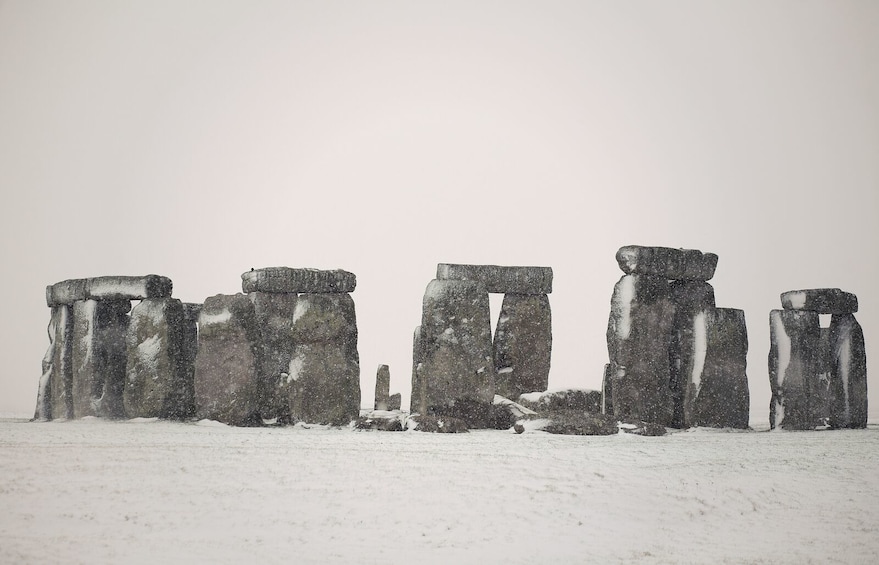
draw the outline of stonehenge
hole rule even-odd
[[[743,311],[716,307],[713,288],[708,282],[714,275],[718,260],[717,255],[700,251],[658,247],[624,246],[615,254],[618,264],[624,274],[614,287],[606,336],[610,363],[604,368],[602,405],[606,413],[624,422],[646,422],[674,428],[687,428],[695,426],[747,428],[749,416],[749,392],[746,373],[747,336]]]
[[[863,332],[854,315],[858,308],[857,297],[853,294],[834,288],[789,291],[781,294],[782,309],[770,311],[770,336],[769,373],[772,396],[770,403],[770,427],[793,430],[809,430],[825,425],[831,428],[865,428],[867,421],[867,394],[866,361]],[[829,327],[820,327],[820,314],[831,314]]]
[[[552,269],[548,267],[512,267],[488,265],[440,264],[435,278],[428,284],[423,298],[421,325],[416,328],[413,341],[413,367],[410,411],[425,416],[457,417],[471,427],[490,427],[492,404],[495,394],[516,399],[520,394],[547,389],[551,351],[551,313],[547,295],[552,289]],[[488,296],[490,292],[504,293],[503,305],[492,339]]]

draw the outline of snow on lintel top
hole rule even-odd
[[[169,278],[153,274],[144,276],[108,276],[83,279],[74,279],[62,281],[46,287],[46,298],[48,306],[67,305],[80,300],[112,300],[116,299],[139,300],[150,298],[167,298],[171,296],[173,283]]]
[[[671,280],[691,280],[706,281],[711,279],[714,275],[719,257],[713,253],[704,253],[698,250],[668,248],[664,247],[648,247],[631,245],[621,247],[616,254],[616,259],[622,271],[627,274],[641,274],[662,276]]]
[[[820,289],[812,289],[788,291],[781,294],[782,307],[786,310],[804,310],[816,312],[820,314],[850,314],[858,311],[858,301],[856,295],[836,288],[824,288]]]
[[[356,277],[353,273],[342,270],[322,270],[310,268],[270,267],[248,271],[242,274],[242,288],[244,293],[257,292],[280,293],[349,293],[354,291],[356,286]]]
[[[548,294],[552,292],[552,285],[553,273],[551,267],[521,266],[472,265],[458,264],[446,264],[440,263],[437,267],[436,279],[441,280],[471,280],[483,283],[489,293],[529,294],[533,295]]]

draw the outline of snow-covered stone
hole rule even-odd
[[[46,292],[47,305],[51,307],[63,304],[72,305],[75,301],[94,300],[138,300],[150,298],[163,298],[170,297],[172,292],[172,282],[169,278],[157,275],[147,275],[145,276],[107,276],[82,279],[76,279],[66,280],[47,287]]]
[[[832,316],[829,331],[829,340],[831,360],[830,388],[831,392],[829,423],[832,428],[866,428],[868,414],[866,356],[863,333],[861,327],[852,313]]]
[[[470,427],[475,427],[485,420],[495,392],[495,367],[493,359],[488,295],[482,283],[476,281],[434,280],[428,284],[423,301],[422,320],[419,340],[422,359],[416,370],[417,389],[413,391],[414,406],[425,409],[428,415],[442,415],[464,419]]]
[[[616,418],[612,416],[598,413],[587,412],[580,410],[559,410],[543,416],[547,422],[540,427],[543,431],[554,434],[569,435],[613,435],[619,433],[619,428]]]
[[[690,427],[685,420],[684,409],[687,385],[693,378],[694,372],[697,380],[704,364],[705,344],[706,312],[715,307],[714,289],[709,283],[702,281],[675,281],[670,284],[670,296],[676,307],[673,325],[673,336],[669,352],[671,375],[670,384],[672,393],[674,409],[671,427],[679,428]]]
[[[458,418],[446,416],[430,416],[420,415],[409,419],[414,423],[414,429],[417,431],[433,433],[469,433],[467,422]]]
[[[770,408],[770,427],[775,428],[802,430],[816,428],[816,418],[810,405],[810,393],[816,387],[818,373],[817,356],[820,340],[819,320],[817,312],[797,310],[771,310],[770,315],[770,337],[769,374],[772,393]]]
[[[571,388],[546,391],[535,398],[532,394],[521,395],[518,402],[539,413],[558,410],[578,410],[595,413],[601,413],[602,392],[590,389]]]
[[[42,361],[42,373],[39,381],[37,401],[34,419],[39,420],[50,420],[54,418],[72,418],[72,342],[70,338],[72,331],[72,307],[67,305],[52,306],[48,329],[49,345]]]
[[[343,425],[358,418],[361,397],[359,357],[357,345],[358,336],[354,303],[350,295],[344,293],[324,294],[313,294],[305,293],[298,296],[293,319],[292,336],[294,346],[287,374],[291,415],[296,420],[309,423]]]
[[[89,300],[73,302],[72,358],[73,364],[72,382],[73,416],[77,418],[92,416],[115,418],[124,418],[123,392],[125,381],[127,355],[126,348],[126,336],[131,305],[127,299],[117,300]]]
[[[553,272],[550,267],[447,264],[440,263],[437,268],[436,280],[460,280],[477,281],[483,284],[487,292],[495,293],[526,294],[542,295],[552,293]]]
[[[662,247],[648,247],[632,245],[621,247],[615,257],[621,270],[627,274],[655,275],[672,280],[693,280],[706,281],[711,279],[714,275],[718,260],[718,256],[713,253],[704,253],[698,250],[678,249]]]
[[[187,379],[193,376],[187,365],[187,353],[185,348],[186,332],[186,317],[182,303],[178,299],[167,298],[163,299],[146,299],[135,305],[131,312],[126,341],[128,354],[125,385],[123,397],[126,416],[130,418],[169,418],[182,419],[194,415],[194,399],[192,395],[192,383],[186,383]]]
[[[306,268],[271,267],[248,271],[242,274],[242,288],[245,293],[257,292],[278,293],[349,293],[354,291],[356,286],[356,277],[353,273],[342,270],[325,270]]]
[[[389,410],[390,382],[390,375],[388,365],[382,364],[377,367],[374,402],[374,410]]]
[[[524,393],[547,388],[550,368],[552,343],[551,309],[547,295],[505,294],[493,341],[494,362],[497,371],[496,386],[496,393],[509,398],[515,398]]]
[[[233,425],[255,425],[261,422],[261,407],[262,389],[259,377],[261,344],[253,303],[243,294],[213,296],[206,299],[199,315],[198,324],[198,350],[195,363],[194,386],[197,418],[210,419]]]
[[[819,289],[812,289],[788,291],[781,294],[782,307],[787,310],[803,310],[812,311],[822,314],[850,314],[858,311],[858,301],[856,295],[837,288],[823,288]]]
[[[620,420],[641,420],[666,426],[671,424],[673,413],[673,398],[670,384],[671,374],[669,351],[673,336],[673,324],[676,307],[670,296],[670,287],[666,278],[650,275],[624,275],[615,286],[613,294],[607,332],[607,339],[610,362],[615,366],[612,385],[614,415]]]

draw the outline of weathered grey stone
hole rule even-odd
[[[708,309],[695,317],[694,324],[695,359],[690,366],[684,406],[684,427],[696,426],[744,429],[748,428],[750,400],[746,370],[747,362],[748,340],[744,312],[737,309]]]
[[[183,419],[194,414],[193,383],[186,383],[187,378],[192,376],[187,367],[187,353],[185,349],[186,317],[182,303],[176,299],[144,299],[132,309],[127,335],[127,375],[123,397],[126,417],[161,418]]]
[[[48,417],[54,419],[70,419],[74,418],[73,405],[73,330],[74,326],[73,307],[69,305],[60,305],[53,307],[52,314],[54,321],[54,344],[48,387],[49,405],[49,412]],[[50,329],[53,325],[50,321]]]
[[[830,327],[819,327],[819,344],[816,356],[817,377],[816,386],[811,392],[810,399],[810,410],[817,426],[822,427],[828,426],[832,409],[831,402],[831,375],[834,365],[832,352]]]
[[[866,428],[868,414],[866,356],[863,333],[859,324],[851,313],[832,316],[829,331],[830,335],[829,339],[832,363],[830,378],[831,401],[829,423],[832,428]]]
[[[665,278],[647,275],[624,275],[615,286],[612,300],[607,332],[608,350],[611,363],[616,367],[612,382],[614,415],[621,420],[641,420],[666,426],[671,424],[673,413],[673,400],[670,382],[671,376],[669,352],[673,336],[673,325],[676,308],[670,297],[669,283]]]
[[[426,389],[423,389],[423,384],[421,378],[421,374],[423,367],[424,354],[421,339],[421,326],[417,326],[413,333],[413,358],[411,384],[410,403],[410,413],[422,413],[426,414],[426,406],[421,402],[426,399]]]
[[[492,349],[488,294],[482,284],[475,281],[435,280],[429,283],[424,296],[420,340],[424,358],[418,367],[418,374],[420,398],[416,405],[426,407],[427,415],[441,415],[463,419],[471,428],[487,424],[488,414],[495,392],[495,369],[492,357]]]
[[[53,284],[46,287],[46,298],[47,306],[52,307],[60,305],[71,305],[77,301],[82,301],[87,299],[86,286],[86,279],[70,279]]]
[[[614,415],[613,402],[613,381],[617,371],[617,367],[615,363],[606,363],[604,369],[602,384],[601,413],[610,415]]]
[[[816,386],[818,369],[817,362],[817,355],[820,339],[819,321],[817,313],[809,311],[787,310],[771,310],[770,315],[770,337],[769,372],[772,395],[770,407],[770,427],[797,430],[814,429],[816,422],[810,403],[811,395]]]
[[[684,416],[685,393],[693,370],[695,345],[694,328],[695,321],[700,315],[704,321],[705,312],[715,307],[715,299],[713,287],[709,283],[702,281],[673,281],[670,285],[670,296],[676,307],[673,328],[672,341],[669,352],[671,375],[670,385],[672,393],[674,411],[670,427],[679,428],[689,427]]]
[[[294,349],[293,334],[293,323],[298,296],[292,293],[271,293],[258,291],[247,294],[248,298],[253,302],[256,322],[260,330],[260,381],[264,384],[261,388],[260,411],[263,418],[276,418],[282,421],[289,421],[289,409],[288,372]]]
[[[487,292],[498,293],[523,294],[532,294],[539,295],[551,293],[553,275],[551,267],[478,265],[450,264],[439,263],[437,269],[436,280],[461,280],[476,281],[483,284]]]
[[[383,364],[378,366],[376,377],[374,409],[386,411],[389,410],[390,382],[389,366]]]
[[[541,414],[562,410],[576,410],[593,413],[601,413],[602,393],[594,390],[571,388],[543,392],[535,401],[528,401],[529,396],[532,400],[535,395],[525,395],[519,398],[519,403]]]
[[[358,338],[354,303],[349,294],[306,294],[299,295],[296,306],[292,331],[294,346],[288,373],[290,407],[293,418],[304,422],[340,425],[346,424],[358,418],[361,395],[359,357],[357,346]]]
[[[305,268],[271,267],[249,271],[242,274],[242,288],[245,293],[257,292],[278,293],[349,293],[354,291],[356,286],[356,277],[353,273],[342,270],[324,270]]]
[[[183,353],[184,383],[186,389],[185,396],[193,400],[187,417],[196,415],[194,383],[195,377],[195,365],[198,349],[198,329],[197,322],[202,308],[202,304],[194,303],[183,303],[183,329],[182,333],[183,341],[182,347]]]
[[[558,410],[546,415],[549,421],[542,429],[547,433],[566,435],[613,435],[620,431],[615,417],[608,415],[577,410]]]
[[[850,314],[858,311],[858,301],[856,295],[841,290],[837,288],[823,288],[821,289],[812,289],[788,291],[781,294],[782,307],[786,310],[801,310],[812,311],[822,314]]]
[[[376,411],[360,417],[356,420],[355,429],[362,430],[391,431],[404,431],[401,414],[385,411]]]
[[[616,254],[617,261],[622,271],[627,274],[633,274],[654,275],[673,280],[696,280],[707,281],[713,277],[719,256],[712,253],[704,253],[698,250],[677,249],[662,247],[648,247],[632,245],[621,247]]]
[[[392,411],[396,411],[401,410],[401,393],[394,393],[389,396],[388,405],[388,410]]]
[[[458,418],[446,416],[429,416],[419,415],[412,419],[416,424],[414,429],[418,431],[432,433],[469,433],[468,426],[466,422]]]
[[[42,361],[42,373],[39,381],[37,401],[34,419],[42,421],[53,419],[52,408],[53,403],[52,392],[52,381],[56,380],[60,395],[64,396],[64,402],[69,396],[69,390],[65,391],[64,378],[53,377],[56,373],[60,373],[66,366],[69,378],[70,374],[70,340],[65,338],[69,333],[68,323],[72,322],[68,306],[53,306],[51,312],[50,320],[47,330],[49,345]],[[59,418],[68,418],[68,411],[65,406],[63,410],[59,411]],[[67,378],[66,383],[67,389],[71,383],[71,380]]]
[[[211,419],[233,425],[257,425],[261,423],[260,402],[262,395],[259,373],[261,349],[260,340],[253,303],[243,294],[217,295],[206,299],[198,318],[198,350],[195,364],[194,387],[197,417],[201,419]]]
[[[118,418],[124,417],[123,393],[126,369],[126,336],[131,306],[129,300],[86,300],[73,303],[74,326],[72,334],[73,346],[72,350],[73,366],[72,384],[73,414],[76,418],[91,416]]]
[[[150,298],[166,298],[171,296],[172,290],[172,282],[169,278],[157,275],[147,275],[145,276],[109,276],[66,280],[47,287],[46,292],[47,305],[51,307],[63,304],[72,305],[75,301],[94,300],[138,300]]]
[[[552,340],[550,304],[547,295],[505,294],[493,341],[493,355],[497,372],[496,385],[496,393],[507,398],[518,398],[522,393],[547,390],[551,359]]]

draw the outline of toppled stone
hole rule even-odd
[[[496,393],[509,398],[515,398],[524,393],[547,388],[550,368],[552,344],[551,311],[547,295],[505,294],[493,341],[493,355],[497,372],[496,383]]]
[[[187,366],[187,353],[185,349],[186,320],[183,305],[178,299],[144,299],[132,309],[127,335],[127,375],[123,397],[126,417],[183,419],[194,415],[194,402],[192,384],[185,382],[192,373]]]
[[[394,393],[389,396],[388,405],[388,411],[397,411],[401,409],[401,393]]]
[[[383,364],[378,366],[376,377],[374,409],[384,411],[389,410],[390,382],[389,366]]]
[[[602,414],[586,412],[579,410],[557,410],[546,415],[548,422],[542,427],[543,431],[554,434],[569,435],[612,435],[619,432],[619,427],[617,421],[613,416]]]
[[[663,426],[658,424],[646,422],[640,422],[636,423],[622,423],[619,427],[622,432],[635,435],[654,437],[663,436],[667,434],[667,429]]]
[[[613,294],[607,332],[608,351],[611,364],[615,367],[612,382],[614,416],[619,420],[652,422],[665,426],[671,424],[673,413],[673,398],[670,384],[671,376],[669,352],[673,336],[673,324],[676,307],[670,296],[669,282],[664,278],[648,275],[624,275],[615,286]]]
[[[424,296],[419,350],[423,360],[416,367],[417,388],[413,392],[414,403],[422,414],[451,416],[465,420],[470,427],[478,427],[486,422],[495,391],[495,369],[493,360],[488,295],[481,283],[473,281],[435,280],[428,285]]]
[[[249,271],[242,274],[242,288],[245,293],[257,292],[278,293],[349,293],[354,291],[356,286],[356,277],[353,273],[342,270],[323,270],[307,268],[271,267]]]
[[[770,338],[769,373],[772,396],[770,407],[770,427],[794,430],[813,430],[817,422],[810,405],[811,392],[816,386],[818,368],[816,355],[820,341],[819,319],[817,312],[796,310],[771,310],[770,315]]]
[[[288,293],[272,293],[255,291],[246,295],[254,305],[254,312],[260,332],[260,378],[261,384],[260,413],[264,419],[278,419],[283,422],[290,421],[287,381],[290,362],[293,356],[294,344],[292,337],[294,316],[298,298],[296,294]]]
[[[357,346],[358,338],[354,303],[350,295],[342,293],[328,294],[306,294],[299,295],[293,319],[292,338],[294,346],[288,372],[289,398],[291,416],[298,421],[316,424],[344,425],[358,418],[361,398],[359,356]]]
[[[693,280],[706,281],[711,279],[714,275],[718,260],[718,256],[713,253],[704,253],[698,250],[677,249],[662,247],[648,247],[632,245],[621,247],[616,254],[616,259],[621,270],[627,274],[655,275],[672,280]]]
[[[543,392],[538,395],[527,394],[519,396],[519,403],[539,413],[563,410],[577,410],[594,413],[601,413],[602,392],[593,390],[570,388]]]
[[[717,308],[706,310],[695,318],[695,359],[690,368],[685,406],[685,427],[697,426],[746,429],[748,425],[750,402],[748,382],[746,373],[748,342],[744,311],[736,309]]]
[[[553,275],[551,267],[536,267],[481,265],[447,264],[439,263],[437,269],[436,280],[446,280],[477,281],[483,284],[487,292],[542,295],[551,293]]]
[[[414,429],[421,432],[438,433],[468,433],[469,431],[466,422],[458,418],[443,416],[437,417],[420,415],[409,418],[416,423]]]
[[[852,314],[845,314],[832,316],[829,331],[831,362],[830,385],[830,409],[829,424],[831,428],[866,428],[868,412],[866,356],[862,329]]]
[[[404,417],[402,413],[394,411],[376,410],[366,415],[360,417],[356,420],[355,429],[362,430],[391,431],[404,431]]]
[[[786,310],[801,310],[812,311],[822,314],[850,314],[858,311],[858,301],[856,295],[836,288],[824,288],[820,289],[813,289],[788,291],[781,294],[782,307]]]
[[[73,305],[72,357],[73,363],[72,386],[73,416],[77,418],[92,416],[115,418],[124,418],[123,392],[125,383],[127,353],[126,348],[126,336],[131,305],[128,300],[77,301]]]
[[[46,292],[47,305],[51,307],[57,305],[66,304],[70,305],[77,301],[94,300],[112,301],[127,300],[140,300],[150,298],[166,298],[171,296],[172,290],[172,282],[169,278],[157,275],[148,275],[144,276],[108,276],[83,279],[75,279],[63,281],[47,287]]]
[[[259,375],[261,350],[259,333],[253,303],[243,294],[213,296],[206,299],[198,318],[198,350],[195,365],[194,389],[195,393],[197,417],[239,426],[261,425],[262,419],[260,413],[262,393]]]

